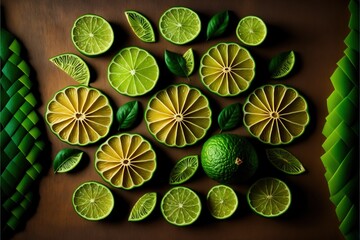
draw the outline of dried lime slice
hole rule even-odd
[[[238,206],[238,199],[236,194],[234,190],[228,186],[224,185],[216,185],[210,189],[207,195],[207,205],[210,212],[212,216],[218,219],[224,219],[228,218],[234,214]]]
[[[138,12],[130,10],[126,11],[125,10],[125,15],[129,24],[133,31],[141,41],[146,42],[155,42],[155,34],[152,26],[148,19],[144,16]]]
[[[90,72],[88,67],[86,63],[78,56],[74,54],[69,53],[65,53],[53,57],[49,59],[51,62],[55,64],[58,68],[62,70],[70,76],[76,81],[81,84],[86,85],[88,85],[90,80]]]
[[[293,141],[297,137],[301,136],[309,122],[308,106],[306,100],[293,88],[279,84],[274,85],[265,85],[254,90],[248,97],[245,102],[243,107],[244,113],[244,124],[250,133],[261,141],[272,145],[287,144]]]
[[[269,68],[270,76],[271,78],[276,79],[284,77],[288,75],[292,70],[294,66],[295,62],[295,55],[294,51],[286,51],[288,52],[283,52],[279,54],[272,58],[269,64]]]
[[[197,13],[192,10],[188,8],[182,7],[172,7],[163,13],[159,21],[159,29],[162,36],[167,40],[172,43],[182,45],[190,42],[196,38],[199,34],[201,30],[201,21]]]
[[[271,149],[266,149],[266,153],[267,157],[271,164],[279,170],[285,173],[293,175],[297,175],[302,173],[305,172],[305,169],[300,161],[292,154],[286,150],[281,148],[269,148]]]
[[[140,197],[136,203],[134,205],[131,211],[129,216],[128,221],[140,221],[144,219],[150,215],[153,211],[155,208],[157,200],[157,196],[156,192],[149,192]]]
[[[240,20],[237,27],[236,32],[238,38],[243,44],[251,46],[256,46],[260,44],[265,40],[267,33],[267,28],[263,20],[256,16],[246,16]]]
[[[195,173],[198,168],[199,164],[198,156],[196,155],[190,155],[192,156],[187,156],[179,160],[172,169],[170,173],[169,182],[169,184],[174,185],[181,184],[185,182],[191,178]]]

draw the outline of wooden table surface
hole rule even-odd
[[[159,143],[147,132],[144,120],[136,127],[128,132],[143,134],[153,145],[158,154],[158,168],[153,179],[141,187],[129,191],[111,188],[116,200],[114,212],[108,219],[98,222],[90,222],[79,217],[72,208],[71,197],[75,188],[85,181],[93,180],[105,183],[94,170],[94,152],[99,144],[80,148],[87,153],[88,159],[73,173],[53,175],[52,160],[59,150],[70,146],[62,142],[52,134],[46,125],[44,135],[48,141],[47,150],[43,161],[46,171],[39,184],[39,200],[30,219],[12,238],[17,240],[34,239],[227,239],[276,239],[280,240],[307,239],[344,239],[338,229],[339,223],[335,214],[335,208],[329,200],[329,193],[324,175],[325,170],[319,157],[323,154],[322,144],[325,138],[321,134],[327,113],[326,99],[333,90],[329,79],[345,49],[343,41],[348,32],[347,26],[349,15],[346,1],[328,1],[324,0],[308,1],[291,0],[287,1],[247,0],[242,1],[226,0],[199,1],[121,0],[81,0],[76,1],[70,0],[57,1],[47,0],[2,0],[2,25],[15,35],[25,46],[27,60],[32,67],[32,79],[36,84],[40,105],[38,111],[43,117],[46,104],[54,93],[65,86],[76,84],[72,79],[52,64],[48,59],[58,54],[68,52],[79,54],[90,65],[92,76],[91,86],[98,88],[108,95],[117,107],[131,100],[139,100],[144,107],[155,90],[143,97],[132,98],[121,95],[111,88],[107,81],[107,67],[113,56],[121,49],[128,46],[139,46],[151,52],[157,59],[161,72],[156,89],[160,89],[172,83],[188,83],[201,89],[211,101],[214,114],[213,125],[208,135],[219,133],[219,129],[216,122],[216,117],[222,107],[235,102],[244,102],[245,94],[232,98],[224,98],[218,97],[206,90],[200,81],[197,72],[190,77],[190,81],[173,76],[165,67],[163,53],[165,49],[177,52],[184,52],[191,46],[195,52],[197,61],[209,47],[219,42],[238,41],[235,34],[235,27],[240,18],[247,15],[257,15],[267,23],[269,32],[266,41],[261,46],[248,48],[255,58],[257,69],[254,86],[282,82],[297,89],[307,98],[310,108],[311,122],[305,135],[291,144],[283,147],[299,158],[308,172],[299,176],[287,176],[265,168],[257,174],[257,178],[264,176],[276,176],[288,183],[293,193],[293,201],[290,210],[282,217],[271,219],[263,218],[250,211],[245,199],[245,194],[251,182],[232,185],[239,197],[239,209],[232,218],[223,221],[212,219],[204,205],[200,220],[192,226],[184,227],[172,226],[163,219],[158,206],[150,218],[142,222],[134,223],[126,221],[131,207],[143,193],[156,190],[161,198],[170,187],[167,182],[170,169],[177,160],[189,154],[199,154],[203,141],[194,146],[181,149],[167,147]],[[195,41],[184,46],[173,45],[159,36],[157,24],[162,13],[171,6],[183,6],[190,7],[199,13],[205,30],[207,22],[212,15],[223,10],[231,10],[232,16],[229,32],[222,37],[207,42],[203,34]],[[77,17],[86,13],[93,13],[102,16],[110,22],[115,32],[115,42],[109,52],[96,58],[88,58],[78,53],[71,41],[70,32],[73,23]],[[297,54],[297,68],[290,78],[280,81],[269,80],[264,73],[269,58],[284,50],[294,50]],[[157,43],[142,43],[132,32],[124,15],[124,10],[138,10],[150,19],[157,33]],[[216,184],[200,170],[193,179],[184,185],[194,189],[204,201],[207,191]],[[242,126],[230,132],[242,135],[248,135]],[[267,146],[256,144],[261,152]],[[266,159],[262,158],[260,163],[266,165]]]

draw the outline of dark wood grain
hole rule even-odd
[[[231,103],[244,101],[244,95],[233,98],[220,98],[205,90],[199,80],[197,72],[190,77],[190,81],[175,77],[168,72],[164,63],[163,54],[165,49],[177,52],[184,52],[191,46],[195,52],[198,59],[210,46],[222,41],[237,41],[234,30],[239,19],[246,15],[259,15],[268,25],[269,33],[267,39],[261,46],[249,48],[257,63],[257,74],[254,87],[270,82],[265,73],[269,59],[281,51],[294,50],[297,54],[297,66],[294,74],[282,82],[298,89],[308,100],[311,112],[311,123],[305,136],[285,147],[300,159],[308,171],[300,176],[285,176],[268,169],[262,169],[257,176],[278,176],[289,184],[293,194],[293,204],[290,210],[285,216],[274,219],[267,219],[256,215],[249,210],[245,200],[245,194],[250,182],[233,186],[238,194],[240,202],[239,209],[232,219],[223,221],[215,220],[209,215],[204,202],[201,218],[195,225],[181,228],[170,225],[162,218],[159,207],[147,221],[136,223],[128,222],[127,218],[131,207],[142,194],[149,191],[158,191],[160,198],[170,187],[167,182],[170,169],[177,160],[186,155],[200,153],[202,143],[183,149],[169,148],[156,142],[147,131],[143,120],[135,129],[129,131],[142,134],[153,143],[158,155],[158,168],[153,180],[139,188],[128,191],[111,188],[116,198],[116,206],[110,218],[100,222],[90,222],[80,218],[73,209],[71,199],[74,189],[83,182],[90,180],[103,181],[95,171],[93,164],[93,155],[98,145],[80,148],[88,154],[88,159],[79,170],[73,173],[54,175],[50,167],[52,160],[57,152],[68,145],[58,140],[45,126],[48,142],[45,175],[41,180],[39,186],[39,202],[27,224],[12,238],[17,240],[34,239],[214,239],[341,239],[334,207],[328,199],[329,193],[324,176],[325,170],[319,157],[323,154],[322,144],[324,139],[321,133],[326,115],[326,99],[333,89],[329,79],[345,49],[343,41],[348,32],[347,24],[349,15],[347,8],[347,1],[298,1],[294,0],[286,1],[249,0],[239,1],[228,0],[200,1],[101,0],[62,1],[42,0],[1,0],[3,25],[12,32],[23,44],[27,51],[26,56],[33,70],[32,80],[36,82],[41,102],[38,111],[42,116],[47,102],[56,91],[75,82],[47,59],[58,54],[68,52],[79,54],[71,42],[70,30],[75,18],[86,13],[94,13],[102,16],[112,24],[116,36],[114,45],[108,53],[96,58],[82,57],[90,66],[92,73],[91,86],[98,88],[108,95],[116,107],[135,99],[119,95],[107,82],[107,67],[113,55],[126,46],[139,46],[153,53],[160,65],[161,73],[156,90],[169,84],[185,82],[198,87],[208,96],[211,101],[215,119],[221,108]],[[193,43],[183,46],[175,46],[159,36],[157,24],[162,13],[171,6],[180,5],[190,7],[199,13],[205,30],[207,22],[212,15],[223,10],[231,10],[231,30],[225,36],[206,42],[205,32]],[[158,42],[154,43],[144,43],[138,40],[129,27],[123,12],[130,9],[139,11],[149,18],[156,30]],[[216,183],[208,178],[201,170],[193,180],[185,185],[195,190],[204,201],[207,191]],[[150,95],[135,98],[145,107]],[[214,127],[210,130],[209,135],[218,133],[219,129],[214,119]],[[241,126],[231,132],[248,135]],[[260,154],[264,146],[258,144]],[[262,158],[261,162],[265,165],[266,159]]]

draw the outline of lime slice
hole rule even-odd
[[[193,73],[195,66],[194,54],[192,48],[189,48],[183,55],[184,60],[185,58],[186,64],[187,76],[189,76]]]
[[[250,207],[253,211],[265,217],[275,217],[285,213],[288,209],[291,203],[291,194],[290,190],[286,184],[282,181],[276,178],[269,177],[260,179],[253,184],[249,189],[247,195],[247,200]]]
[[[72,199],[73,206],[76,212],[82,217],[88,220],[95,221],[100,220],[106,218],[110,214],[113,209],[114,205],[114,199],[113,195],[109,189],[105,186],[99,183],[90,181],[91,182],[86,182],[82,184],[74,191]]]
[[[79,52],[85,55],[90,56],[95,56],[103,53],[110,49],[113,43],[114,39],[114,34],[111,25],[103,18],[99,16],[92,14],[85,14],[76,19],[74,23],[71,31],[71,35],[72,41]]]
[[[219,43],[208,50],[201,59],[199,72],[202,83],[212,92],[220,96],[235,96],[248,89],[255,75],[255,63],[249,52],[244,48],[235,43]]]
[[[266,153],[267,157],[271,164],[279,170],[285,173],[293,175],[297,175],[302,173],[306,171],[302,164],[296,157],[286,150],[281,148],[272,148],[270,149],[266,149]]]
[[[270,77],[274,79],[282,78],[286,76],[290,73],[294,66],[295,62],[295,55],[293,51],[287,51],[289,52],[284,52],[279,54],[271,59],[269,66]]]
[[[70,86],[57,92],[49,102],[46,109],[45,118],[52,132],[62,141],[72,145],[79,145],[83,146],[96,142],[107,135],[113,120],[113,112],[107,97],[97,89],[88,87],[81,85],[76,86]]]
[[[51,62],[55,64],[58,68],[62,70],[70,76],[76,81],[81,84],[86,85],[88,85],[90,80],[90,72],[88,67],[86,63],[78,56],[74,54],[68,53],[64,53],[66,54],[61,54],[53,57],[49,59]]]
[[[110,63],[108,69],[108,80],[111,86],[120,93],[129,96],[140,96],[145,94],[153,89],[157,82],[159,77],[159,68],[157,64],[156,60],[150,53],[143,49],[136,47],[128,47],[123,49],[117,54],[114,57]]]
[[[125,10],[125,15],[129,24],[133,31],[141,41],[146,42],[155,42],[155,34],[152,26],[148,19],[144,16],[138,12],[130,10],[126,11]]]
[[[304,133],[305,129],[309,122],[308,106],[306,101],[295,89],[279,84],[274,85],[265,85],[254,90],[245,101],[243,108],[244,112],[244,124],[250,133],[264,143],[275,145],[291,143],[295,138],[300,136]]]
[[[156,93],[149,101],[145,113],[145,119],[149,132],[154,136],[156,140],[170,147],[183,147],[189,145],[193,145],[205,136],[207,131],[211,125],[211,110],[209,106],[209,102],[205,96],[197,89],[184,84],[177,85],[172,85]]]
[[[198,168],[199,164],[198,156],[197,155],[193,155],[191,156],[187,156],[179,160],[172,169],[170,173],[169,184],[174,185],[180,184],[185,182],[191,178],[195,173]]]
[[[162,199],[161,204],[161,211],[165,219],[170,223],[179,226],[184,226],[189,225],[193,223],[197,220],[200,215],[202,206],[200,199],[196,193],[192,190],[185,187],[179,186],[171,189],[166,193]]]
[[[155,208],[157,200],[157,196],[156,192],[149,192],[140,197],[136,203],[134,205],[131,211],[129,216],[128,221],[140,221],[144,219],[150,215]]]
[[[156,156],[155,152],[152,148],[151,144],[140,135],[127,133],[123,133],[121,134],[110,137],[107,141],[100,145],[95,154],[95,169],[104,180],[113,186],[118,188],[129,189],[140,186],[151,179],[156,168]]]
[[[234,214],[238,206],[238,199],[236,194],[234,190],[231,188],[225,185],[218,185],[213,187],[209,190],[209,191],[207,195],[207,205],[210,212],[212,216],[218,219],[224,219],[228,218]]]
[[[161,17],[159,21],[159,28],[160,32],[165,39],[172,43],[182,45],[190,42],[196,38],[199,34],[201,30],[201,22],[199,17],[197,13],[192,10],[188,8],[182,7],[173,7],[164,12]]]
[[[265,40],[267,33],[267,28],[263,20],[258,17],[254,16],[246,16],[240,20],[237,26],[236,33],[238,38],[243,44],[251,46],[256,46],[260,44]]]
[[[54,173],[63,173],[68,172],[75,168],[80,162],[82,158],[84,152],[78,149],[67,148],[63,148],[65,149],[60,150],[55,157],[53,164],[54,169]]]

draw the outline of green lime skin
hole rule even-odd
[[[233,183],[246,181],[254,175],[258,167],[258,156],[254,147],[245,137],[234,134],[222,133],[210,137],[204,144],[201,151],[201,164],[205,173],[212,179],[220,183]]]

